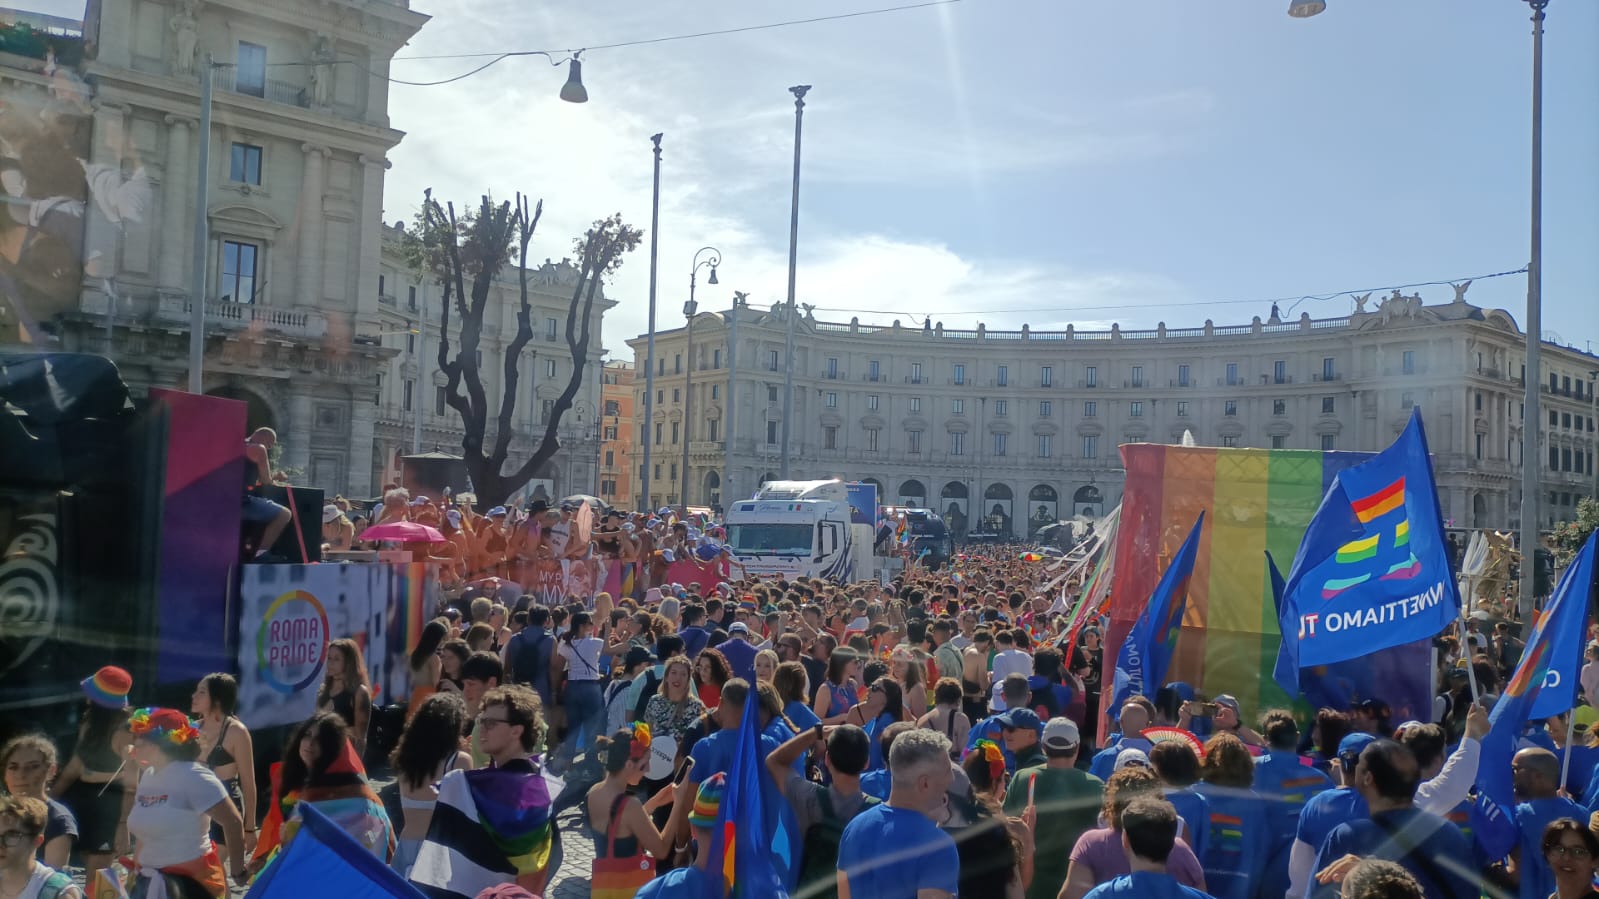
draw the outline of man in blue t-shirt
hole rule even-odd
[[[1474,865],[1470,844],[1455,826],[1443,818],[1415,808],[1415,792],[1421,781],[1416,757],[1406,746],[1388,739],[1379,739],[1362,750],[1352,780],[1370,812],[1370,818],[1349,821],[1334,828],[1319,848],[1313,870],[1330,882],[1312,886],[1311,899],[1330,899],[1338,894],[1338,884],[1362,858],[1375,857],[1399,863],[1417,879],[1429,899],[1478,899],[1480,875]]]
[[[1357,732],[1346,735],[1338,745],[1334,767],[1340,781],[1339,787],[1321,793],[1309,800],[1300,812],[1290,855],[1289,872],[1290,886],[1287,896],[1304,897],[1316,871],[1314,865],[1317,851],[1329,833],[1341,823],[1366,817],[1368,813],[1365,801],[1353,786],[1353,777],[1361,752],[1377,739],[1373,735]]]
[[[684,827],[692,803],[695,787],[715,774],[727,775],[730,770],[750,689],[748,682],[735,678],[724,684],[719,704],[713,714],[719,729],[695,742],[689,754],[691,765],[689,772],[677,789],[671,813],[663,834],[682,844],[688,836]],[[763,807],[768,819],[764,824],[767,834],[778,833],[778,811],[784,808],[780,793],[774,784],[762,777]],[[758,734],[760,756],[762,761],[780,746],[772,736]]]
[[[1097,886],[1085,895],[1085,899],[1209,899],[1209,894],[1181,884],[1167,872],[1167,860],[1176,842],[1178,818],[1175,808],[1167,801],[1154,796],[1142,796],[1130,802],[1121,815],[1122,844],[1129,861],[1131,874],[1118,876]]]
[[[750,632],[748,625],[741,621],[732,623],[728,631],[730,637],[716,647],[725,657],[734,676],[750,682],[755,682],[754,659],[758,650],[749,642]]]
[[[1554,875],[1542,849],[1543,832],[1549,823],[1560,818],[1571,818],[1584,823],[1588,822],[1588,810],[1568,799],[1558,795],[1561,761],[1555,754],[1543,748],[1525,748],[1516,753],[1512,761],[1512,782],[1518,803],[1515,814],[1519,837],[1512,854],[1519,877],[1519,898],[1544,899],[1555,892]]]
[[[1118,757],[1122,749],[1137,748],[1146,754],[1153,748],[1150,742],[1139,734],[1150,725],[1150,715],[1141,702],[1128,701],[1120,710],[1118,721],[1120,729],[1119,737],[1107,743],[1105,748],[1094,756],[1090,765],[1090,773],[1107,781],[1114,772]]]
[[[953,899],[958,891],[960,861],[953,839],[933,822],[931,815],[942,808],[953,776],[949,760],[950,742],[943,734],[930,730],[915,730],[897,736],[889,755],[893,781],[888,802],[860,812],[843,830],[838,855],[838,892],[841,899]]]
[[[1298,725],[1290,712],[1275,708],[1264,713],[1261,720],[1261,731],[1269,749],[1255,760],[1254,790],[1266,802],[1270,843],[1266,850],[1261,895],[1276,898],[1285,894],[1289,887],[1289,861],[1301,812],[1311,798],[1333,787],[1332,781],[1322,772],[1305,764],[1296,751],[1299,737]]]

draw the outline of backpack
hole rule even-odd
[[[632,721],[645,721],[645,712],[650,700],[658,691],[661,679],[653,666],[645,671],[642,683],[639,689],[639,698],[632,712]]]
[[[555,639],[548,631],[536,638],[531,638],[525,630],[513,637],[514,651],[510,654],[512,682],[529,686],[548,685],[548,674],[549,656],[542,650]]]
[[[836,814],[831,801],[831,788],[817,791],[822,818],[811,826],[804,834],[799,882],[801,893],[815,899],[832,899],[838,895],[836,882],[838,855],[842,834],[849,821]],[[881,800],[867,795],[858,813],[879,804]]]

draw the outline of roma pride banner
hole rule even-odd
[[[315,712],[315,697],[325,673],[328,644],[334,639],[352,638],[362,647],[377,705],[397,700],[409,692],[407,654],[424,619],[437,602],[436,579],[426,578],[424,565],[367,564],[247,565],[241,571],[238,668],[240,717],[256,728],[297,723]]]
[[[1120,647],[1201,510],[1209,510],[1191,579],[1181,635],[1167,681],[1183,681],[1212,696],[1230,692],[1239,699],[1249,720],[1262,709],[1291,703],[1272,675],[1281,640],[1264,553],[1280,560],[1293,558],[1308,526],[1338,473],[1373,457],[1368,453],[1240,449],[1131,444],[1121,447],[1126,473],[1106,645]],[[1351,701],[1375,696],[1389,703],[1399,720],[1430,714],[1430,644],[1421,641],[1346,663],[1304,669],[1300,687],[1313,704],[1346,708]],[[1105,683],[1114,677],[1114,655],[1105,653]]]

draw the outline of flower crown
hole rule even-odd
[[[630,725],[629,761],[636,762],[647,757],[650,750],[652,739],[650,727],[644,721],[634,721]]]
[[[184,714],[175,709],[147,707],[135,710],[130,717],[130,731],[137,738],[163,741],[172,745],[180,745],[199,738],[200,733]]]
[[[1003,753],[994,741],[986,739],[980,739],[976,742],[974,751],[981,753],[989,768],[991,782],[999,782],[1003,779],[1005,764]]]

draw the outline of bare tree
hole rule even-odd
[[[521,353],[534,336],[529,298],[528,250],[542,215],[542,200],[529,207],[527,196],[518,193],[514,202],[496,203],[484,194],[476,211],[458,216],[453,203],[441,205],[428,190],[417,218],[417,228],[407,233],[403,250],[414,271],[437,279],[444,291],[439,318],[438,369],[446,376],[445,401],[462,418],[464,462],[481,506],[499,505],[544,469],[560,449],[558,427],[581,387],[591,352],[592,308],[604,278],[617,272],[625,254],[638,246],[643,233],[627,225],[618,213],[595,222],[575,243],[579,274],[569,302],[565,338],[573,365],[571,375],[547,419],[544,433],[533,455],[509,473],[505,471],[514,434],[513,424]],[[516,242],[519,292],[516,333],[506,350],[502,372],[503,388],[497,410],[492,410],[478,365],[479,347],[495,278],[510,261]],[[459,320],[459,339],[451,355],[451,308]]]

